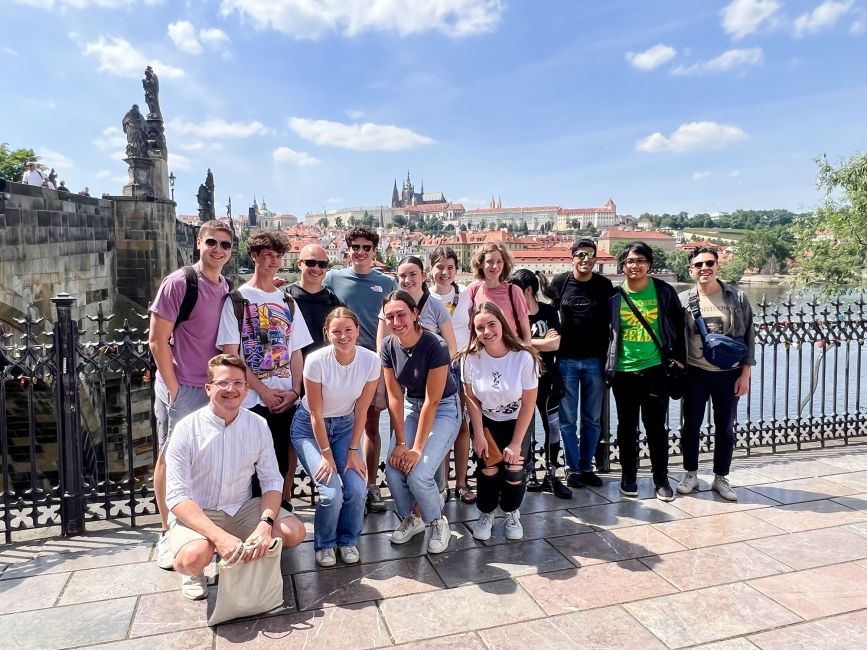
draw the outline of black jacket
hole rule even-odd
[[[656,289],[659,308],[659,327],[663,349],[663,357],[671,358],[685,365],[687,354],[685,318],[685,312],[681,304],[677,293],[671,285],[664,281],[651,277]],[[605,369],[605,376],[609,382],[614,376],[616,367],[619,344],[620,324],[620,311],[622,295],[618,289],[609,300],[609,343]]]

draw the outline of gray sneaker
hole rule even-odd
[[[506,539],[511,540],[517,540],[523,538],[523,528],[520,519],[520,512],[517,510],[506,513],[504,532]]]
[[[699,482],[696,471],[688,471],[679,483],[677,487],[677,492],[681,494],[688,494],[695,490],[698,486]]]
[[[419,533],[423,533],[425,529],[425,525],[421,518],[411,514],[403,518],[403,519],[391,535],[390,541],[394,544],[402,544],[407,542]]]
[[[441,517],[431,522],[431,533],[427,550],[429,554],[436,554],[444,552],[448,547],[450,539],[450,529],[448,521],[445,515],[441,515]]]
[[[335,548],[327,548],[315,551],[315,560],[318,565],[324,567],[333,567],[336,563]]]
[[[171,551],[169,540],[169,531],[164,531],[160,536],[157,546],[157,563],[159,567],[165,570],[174,570],[173,562],[174,560],[174,556]]]
[[[733,489],[732,489],[726,476],[715,475],[711,488],[719,494],[723,498],[729,501],[735,502],[738,500],[738,496]]]
[[[204,573],[200,573],[192,576],[182,576],[181,586],[181,590],[184,597],[191,600],[201,600],[207,597],[208,589],[208,581]]]
[[[360,560],[360,556],[357,547],[353,545],[348,546],[342,546],[337,548],[341,559],[345,564],[357,564]]]
[[[476,540],[483,541],[490,539],[492,531],[492,527],[494,522],[494,517],[493,513],[485,513],[479,512],[479,516],[472,528],[473,536]]]

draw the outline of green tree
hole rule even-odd
[[[327,217],[323,217],[318,220],[318,225],[322,228],[327,228],[329,225],[329,221]]]
[[[335,224],[337,228],[343,228],[343,221],[342,217],[338,216],[337,216],[335,220]]]
[[[11,150],[7,143],[0,143],[0,178],[13,182],[20,182],[25,169],[25,163],[32,160],[37,163],[36,167],[43,171],[46,169],[45,165],[39,164],[37,155],[32,149],[26,148],[22,148]]]
[[[735,257],[721,264],[720,270],[718,276],[722,281],[730,283],[738,283],[743,276],[747,268],[747,264],[742,256],[736,255]]]
[[[780,226],[775,227],[749,231],[738,243],[738,253],[743,259],[747,267],[757,268],[766,273],[775,273],[785,271],[788,258],[792,256],[794,240],[788,228]]]
[[[688,282],[692,279],[689,273],[689,251],[682,249],[678,249],[671,253],[667,257],[667,262],[670,269],[675,273],[678,282]]]
[[[487,227],[487,223],[485,220],[481,220],[478,225],[479,232],[480,231],[484,231]]]
[[[387,270],[391,271],[395,271],[397,267],[397,261],[395,257],[391,252],[386,257],[384,263]]]
[[[392,216],[392,225],[399,227],[405,227],[407,224],[407,220],[405,216],[400,214]]]
[[[812,213],[798,216],[795,221],[794,234],[795,240],[794,251],[798,264],[793,275],[793,284],[800,289],[819,283],[821,292],[827,295],[839,294],[851,284],[861,282],[867,263],[867,153],[851,155],[834,167],[825,157],[817,159],[818,170],[817,185],[824,194],[824,202]]]
[[[668,257],[664,250],[659,247],[651,246],[651,250],[653,255],[653,265],[650,271],[659,271],[668,268]],[[616,260],[622,252],[627,246],[629,242],[625,241],[618,241],[611,245],[611,249],[609,252]]]
[[[249,255],[248,241],[251,230],[250,228],[244,228],[240,234],[238,248],[238,260],[239,268],[248,268],[252,269],[254,265],[252,259]]]

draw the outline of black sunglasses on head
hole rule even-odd
[[[369,252],[373,249],[373,245],[367,244],[363,245],[359,244],[351,244],[350,248],[352,251],[357,252],[363,249],[364,252]]]
[[[232,242],[228,241],[219,241],[213,238],[209,238],[205,240],[205,245],[210,248],[212,248],[218,245],[224,250],[229,251],[232,247]]]
[[[322,269],[328,268],[329,261],[323,261],[312,259],[303,259],[305,260],[300,260],[306,267],[311,268],[317,266]]]

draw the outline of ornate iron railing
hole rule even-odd
[[[0,467],[3,477],[0,498],[0,529],[7,544],[18,530],[59,526],[61,536],[82,533],[88,520],[122,519],[135,526],[140,516],[157,513],[150,478],[157,445],[152,413],[154,365],[146,340],[146,315],[136,314],[142,324],[136,329],[127,321],[112,333],[107,329],[113,316],[100,310],[87,317],[93,324],[93,333],[80,332],[71,312],[75,299],[63,293],[53,299],[56,312],[52,331],[43,331],[45,320],[30,310],[17,323],[20,330],[16,335],[0,327]],[[790,298],[777,306],[763,302],[755,307],[756,367],[753,372],[751,393],[739,402],[737,424],[737,453],[821,446],[833,441],[845,445],[853,438],[867,436],[867,385],[862,384],[867,328],[864,296],[854,300],[797,304]],[[613,404],[605,406],[602,437],[597,453],[597,465],[605,472],[618,457]],[[680,403],[670,403],[670,454],[680,455]],[[301,471],[295,479],[296,496],[313,499],[310,479]],[[713,449],[713,425],[709,412],[702,433],[701,450],[707,453]],[[640,436],[640,456],[647,458],[646,442]],[[536,445],[536,464],[542,465],[541,445]]]

